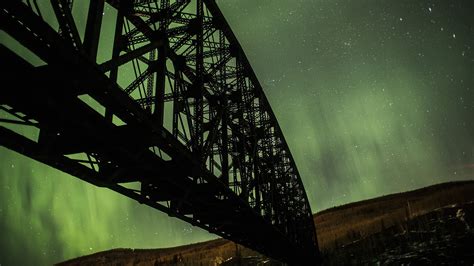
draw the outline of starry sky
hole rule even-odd
[[[474,179],[474,16],[474,2],[470,0],[402,0],[396,1],[350,0],[218,0],[219,5],[241,43],[260,81],[278,119],[304,182],[313,212],[337,205],[448,181]],[[98,188],[8,150],[0,147],[0,265],[35,265],[49,264],[82,255],[117,247],[150,248],[173,246],[215,238],[204,231],[102,188]],[[0,41],[28,57],[4,32],[0,32]],[[104,14],[104,21],[114,21],[110,15]],[[79,8],[76,13],[87,13]]]

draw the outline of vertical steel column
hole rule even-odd
[[[246,122],[244,118],[245,105],[244,100],[244,92],[246,85],[245,83],[244,68],[241,61],[241,55],[238,55],[236,60],[237,76],[237,86],[236,95],[237,105],[236,116],[241,129],[240,134],[236,137],[238,138],[237,145],[236,149],[238,154],[237,156],[239,172],[240,172],[240,177],[241,197],[247,201],[249,196],[248,185],[250,170],[246,161],[245,137],[247,133],[248,128]]]
[[[155,76],[156,75],[152,74],[148,77],[147,81],[146,90],[146,96],[145,96],[147,100],[145,104],[145,109],[150,113],[154,112],[153,111],[153,100],[148,100],[149,99],[153,99],[153,92],[155,80]],[[152,61],[156,60],[156,49],[153,49],[153,50],[149,52],[149,58],[150,62],[154,62]]]
[[[229,143],[228,138],[228,127],[229,105],[230,105],[227,92],[230,92],[230,88],[226,85],[226,73],[227,75],[226,67],[226,63],[221,67],[220,74],[221,80],[219,81],[221,85],[223,93],[221,98],[223,111],[221,123],[221,137],[222,141],[221,146],[221,155],[222,153],[221,164],[222,171],[221,178],[222,182],[227,186],[229,186],[229,174],[228,147]],[[223,51],[226,45],[224,32],[221,29],[219,32],[219,41],[220,47]],[[220,52],[220,59],[223,60],[225,56],[225,52]]]
[[[158,49],[158,58],[156,64],[156,76],[157,74],[155,93],[155,101],[154,103],[155,107],[153,115],[155,116],[156,120],[159,125],[163,125],[164,119],[164,96],[165,92],[166,72],[167,48],[162,44]]]
[[[162,11],[162,17],[160,21],[159,30],[159,37],[164,39],[164,43],[158,47],[158,58],[156,64],[156,76],[157,74],[155,93],[155,103],[154,101],[155,108],[153,114],[156,120],[159,125],[163,125],[164,121],[164,97],[165,93],[166,73],[166,65],[168,49],[168,43],[166,34],[166,30],[168,25],[169,0],[162,0],[161,3],[160,8]]]
[[[83,44],[85,51],[94,62],[95,62],[97,55],[100,36],[100,32],[102,20],[104,9],[104,0],[90,0],[88,15],[85,34],[84,39],[84,44]]]
[[[120,53],[123,49],[125,44],[123,38],[122,34],[124,22],[124,9],[123,5],[118,6],[117,14],[115,28],[113,48],[112,55],[112,60],[116,60],[120,55]],[[110,80],[114,82],[117,82],[119,66],[115,66],[111,69],[110,74]],[[112,121],[112,114],[109,109],[106,109],[106,111],[105,116],[108,121]]]
[[[203,143],[203,94],[202,96],[204,82],[203,81],[204,66],[203,65],[203,26],[204,6],[202,0],[197,0],[196,7],[197,22],[196,47],[196,80],[194,85],[195,95],[195,134],[193,142],[194,144],[194,152],[199,155],[200,158],[203,153],[202,149]],[[205,161],[201,163],[205,164]]]

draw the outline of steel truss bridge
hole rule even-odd
[[[239,43],[214,0],[98,0],[84,1],[58,0],[43,1],[29,0],[1,0],[0,5],[0,28],[44,63],[35,65],[5,43],[0,43],[0,62],[2,86],[0,94],[0,108],[5,115],[0,120],[0,145],[44,163],[95,185],[108,188],[199,227],[279,260],[294,264],[319,263],[319,254],[312,214],[299,173],[272,109]],[[78,2],[89,7],[82,22],[73,11]],[[102,21],[104,11],[115,13],[113,23]],[[38,132],[37,137],[26,136],[18,127]],[[107,29],[112,37],[101,36]]]

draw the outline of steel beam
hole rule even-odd
[[[93,0],[90,1],[87,20],[85,33],[84,38],[84,48],[86,52],[89,56],[91,60],[96,61],[100,37],[100,32],[105,1],[103,0]]]

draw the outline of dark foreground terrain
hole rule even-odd
[[[317,229],[319,245],[326,265],[424,265],[428,264],[439,265],[474,265],[474,181],[467,181],[440,184],[412,191],[390,195],[336,207],[316,213],[314,218]],[[198,265],[283,265],[244,247],[223,239],[209,241],[174,248],[145,250],[129,249],[116,249],[92,254],[60,263],[59,265]]]
[[[438,265],[474,265],[474,228],[474,202],[448,206],[440,208],[402,223],[390,227],[368,237],[357,240],[325,254],[327,265],[425,265],[429,264]]]

